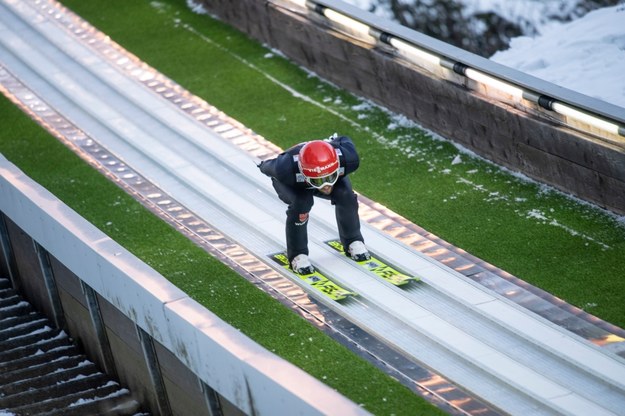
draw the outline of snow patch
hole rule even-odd
[[[187,0],[187,5],[191,10],[193,12],[197,14],[210,15],[210,14],[206,9],[203,4],[197,4],[193,1],[191,0]]]
[[[496,52],[490,59],[563,87],[625,108],[625,89],[623,73],[625,66],[625,8],[621,5],[601,9],[590,12],[585,16],[570,23],[550,28],[537,37],[521,37],[512,39],[509,50]]]
[[[611,249],[612,247],[588,235],[579,232],[559,222],[555,219],[550,217],[544,212],[537,209],[532,209],[527,211],[525,215],[526,219],[533,219],[537,220],[543,224],[551,226],[562,229],[568,233],[572,236],[579,237],[590,242],[597,244],[605,250]]]

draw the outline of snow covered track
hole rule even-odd
[[[284,206],[275,196],[268,179],[259,173],[253,162],[277,150],[249,140],[250,132],[217,111],[192,100],[182,89],[168,89],[164,78],[114,47],[106,40],[84,41],[92,31],[54,4],[43,1],[0,0],[0,62],[8,71],[0,71],[0,81],[9,79],[12,72],[44,101],[91,135],[77,134],[75,146],[98,147],[93,153],[112,154],[123,160],[113,165],[122,178],[139,187],[138,175],[160,185],[158,194],[146,194],[145,199],[167,207],[173,200],[241,246],[267,276],[285,273],[266,256],[283,249]],[[395,288],[358,268],[323,242],[336,237],[333,208],[319,200],[314,208],[310,226],[311,258],[331,277],[360,295],[340,304],[321,297],[316,301],[392,345],[405,356],[434,370],[491,404],[487,411],[525,415],[540,414],[625,415],[625,360],[528,311],[366,224],[363,231],[369,248],[406,272],[421,275],[424,283],[411,283],[407,289]],[[174,105],[183,99],[189,100],[188,107]],[[286,282],[293,284],[284,276],[275,289]],[[111,158],[107,156],[99,160],[105,166]],[[306,285],[301,288],[316,296]]]

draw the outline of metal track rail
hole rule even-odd
[[[293,280],[322,306],[362,328],[415,362],[433,369],[491,405],[490,410],[516,414],[625,414],[625,363],[623,359],[539,317],[365,223],[363,233],[370,248],[405,271],[422,276],[424,282],[404,289],[397,288],[365,272],[323,243],[336,236],[333,211],[329,204],[317,203],[312,216],[309,230],[311,255],[318,267],[339,282],[360,295],[341,304],[318,296],[306,284]],[[264,268],[289,279],[285,272],[268,260],[267,255],[283,249],[283,204],[276,198],[267,178],[259,173],[250,154],[234,144],[238,138],[249,134],[242,125],[223,122],[225,117],[216,111],[206,113],[204,118],[189,113],[205,111],[200,107],[182,110],[158,94],[160,76],[128,55],[120,57],[135,67],[135,77],[129,76],[94,44],[79,41],[87,30],[83,25],[68,31],[67,20],[50,18],[51,12],[62,13],[57,4],[43,1],[0,0],[0,62],[47,102],[84,131],[105,151],[117,157],[148,181],[159,184],[159,193],[187,208],[198,218],[210,224],[219,234],[237,242],[247,253],[264,262]],[[71,13],[62,14],[73,23]],[[254,155],[267,155],[266,149]],[[188,93],[178,90],[181,97]]]

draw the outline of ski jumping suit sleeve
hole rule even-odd
[[[347,248],[354,241],[363,241],[360,229],[357,196],[353,191],[351,183],[347,175],[355,171],[359,165],[359,157],[351,139],[345,136],[341,136],[328,141],[331,145],[339,150],[340,167],[342,171],[341,175],[335,184],[330,195],[324,195],[306,183],[305,179],[299,170],[296,158],[301,148],[305,143],[301,143],[285,151],[273,159],[263,161],[259,166],[261,172],[270,177],[279,198],[287,204],[286,233],[287,255],[289,262],[299,254],[308,254],[308,245],[307,226],[309,213],[314,203],[313,196],[329,199],[334,206],[339,236],[343,245]]]

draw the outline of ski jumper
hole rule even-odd
[[[288,205],[286,213],[286,232],[287,256],[290,262],[299,254],[309,254],[307,228],[309,213],[314,203],[314,197],[329,199],[334,206],[339,236],[344,247],[348,247],[353,241],[363,241],[360,225],[357,196],[353,191],[351,183],[347,175],[355,171],[359,165],[359,158],[352,140],[345,136],[325,140],[337,150],[340,166],[338,180],[334,183],[331,193],[327,195],[321,192],[309,184],[300,170],[298,162],[298,156],[300,149],[307,143],[301,143],[290,148],[273,159],[263,161],[259,166],[262,173],[271,177],[273,186],[281,200]]]

